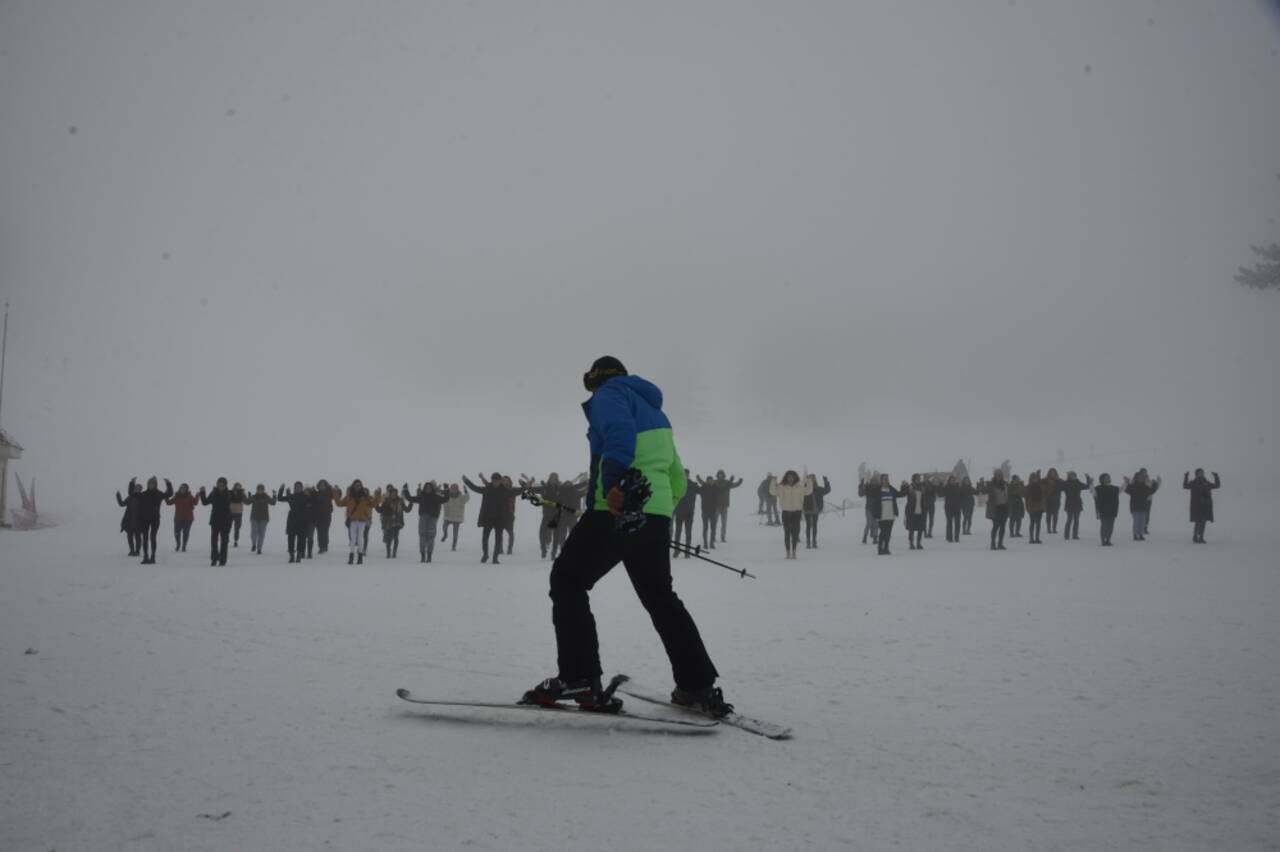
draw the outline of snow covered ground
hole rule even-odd
[[[1122,517],[1114,550],[1095,546],[1096,521],[1086,519],[1082,541],[986,551],[981,519],[964,544],[948,546],[938,534],[913,554],[901,534],[892,559],[859,544],[861,517],[825,518],[821,550],[783,561],[780,530],[758,526],[742,499],[721,557],[761,575],[754,582],[694,561],[679,561],[676,586],[701,626],[729,697],[745,712],[794,725],[795,739],[776,743],[728,728],[692,733],[547,713],[419,708],[396,700],[394,689],[504,701],[554,670],[545,563],[537,560],[533,513],[521,515],[516,555],[499,567],[478,564],[477,531],[466,527],[461,551],[424,567],[407,540],[399,560],[347,567],[342,549],[302,566],[285,564],[282,518],[272,522],[266,556],[249,555],[246,537],[226,568],[209,568],[203,512],[189,554],[173,554],[167,541],[157,566],[127,558],[110,520],[29,533],[0,532],[0,847],[6,850],[799,849],[1097,850],[1280,849],[1280,601],[1276,506],[1223,489],[1208,546],[1192,546],[1182,492],[1157,500],[1152,540],[1128,542]],[[621,570],[605,579],[594,594],[606,668],[664,687],[670,682],[660,646]]]

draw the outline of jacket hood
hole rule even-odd
[[[602,388],[608,386],[622,386],[641,397],[645,402],[657,409],[661,409],[663,402],[663,394],[657,386],[647,380],[635,375],[626,375],[610,379]]]

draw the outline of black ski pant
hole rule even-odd
[[[815,513],[804,513],[806,547],[817,548],[817,535],[819,515]]]
[[[879,533],[877,541],[879,554],[890,554],[889,547],[894,523],[894,519],[882,519],[878,521]]]
[[[211,524],[211,542],[210,557],[213,564],[226,565],[228,548],[232,524],[231,519],[224,522],[216,525]]]
[[[306,555],[307,535],[305,529],[291,528],[287,526],[287,541],[288,553],[291,558],[296,558],[300,561]]]
[[[705,648],[695,622],[673,589],[670,562],[670,519],[648,514],[646,524],[634,532],[619,532],[610,513],[590,510],[582,517],[569,536],[551,571],[550,593],[557,646],[559,677],[565,682],[601,676],[598,636],[587,593],[621,561],[641,603],[648,613],[670,660],[676,686],[693,691],[713,684],[718,674]]]
[[[185,551],[187,546],[192,525],[192,521],[189,520],[183,521],[174,520],[175,550]]]
[[[712,514],[704,513],[702,516],[702,529],[703,549],[715,550],[716,515]]]
[[[674,541],[680,542],[683,531],[684,543],[687,549],[692,549],[692,530],[693,514],[687,514],[674,516]],[[685,558],[691,558],[687,552]]]
[[[493,533],[495,541],[493,555],[496,562],[499,556],[503,555],[503,539],[504,527],[498,526],[485,526],[482,532],[482,556],[487,559],[489,555],[489,546],[490,534]]]
[[[946,537],[948,542],[958,542],[961,534],[961,515],[959,510],[950,510],[946,512]]]
[[[158,532],[160,525],[160,520],[157,518],[152,520],[145,522],[139,534],[139,544],[142,550],[143,559],[153,559],[156,552],[156,544]]]
[[[792,554],[798,546],[802,511],[782,511],[782,524],[784,532],[784,541],[787,552]]]

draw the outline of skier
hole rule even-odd
[[[232,518],[230,508],[231,495],[225,477],[218,477],[213,490],[209,493],[202,485],[198,493],[202,505],[211,506],[209,521],[211,532],[211,548],[210,552],[211,566],[226,566],[229,540],[232,526]]]
[[[181,483],[175,495],[166,499],[166,504],[174,506],[174,519],[175,551],[186,552],[190,531],[194,521],[194,508],[197,503],[197,498],[191,493],[187,483]]]
[[[1109,474],[1103,472],[1099,477],[1099,484],[1090,489],[1095,501],[1095,508],[1100,527],[1101,546],[1112,546],[1112,536],[1115,522],[1119,511],[1120,491],[1119,487],[1112,484]]]
[[[233,547],[237,547],[243,519],[243,511],[248,495],[240,482],[235,482],[231,489],[229,509],[232,525]]]
[[[621,707],[618,701],[603,702],[597,629],[590,609],[589,590],[621,561],[667,652],[676,684],[670,700],[720,717],[733,711],[714,682],[719,675],[706,650],[694,621],[672,587],[669,544],[673,506],[685,492],[686,479],[672,436],[671,424],[661,409],[662,393],[654,384],[628,373],[617,358],[599,358],[583,378],[591,398],[583,404],[591,453],[589,507],[569,537],[551,572],[550,591],[558,657],[558,673],[523,694],[522,703],[551,704],[562,699],[574,699],[585,709],[609,711]],[[635,492],[619,486],[634,479],[626,473],[633,468],[647,480],[649,497],[641,508],[644,525],[618,524]]]
[[[378,508],[382,527],[384,544],[386,548],[386,559],[396,558],[398,551],[399,534],[404,525],[405,503],[401,498],[398,490],[393,484],[388,484],[381,504]]]
[[[460,526],[465,522],[465,509],[470,497],[469,493],[454,483],[448,486],[448,500],[444,507],[441,544],[448,538],[450,529],[452,527],[452,541],[451,550],[456,551]]]
[[[138,507],[138,500],[143,486],[136,481],[136,476],[129,481],[126,491],[127,497],[122,497],[119,491],[116,492],[116,498],[119,506],[125,509],[121,522],[121,531],[126,534],[129,548],[128,556],[138,556],[142,547],[140,542],[141,534]]]
[[[408,484],[404,484],[402,493],[408,511],[417,503],[418,509],[418,518],[420,563],[428,563],[432,561],[435,541],[434,537],[441,512],[449,500],[448,492],[442,488],[438,488],[434,480],[430,480],[424,485],[419,486],[415,494],[410,492]]]
[[[1063,540],[1079,540],[1079,522],[1083,507],[1082,492],[1092,487],[1092,476],[1087,473],[1085,483],[1079,480],[1075,471],[1068,471],[1066,480],[1060,483],[1060,489],[1065,496],[1064,503],[1066,515],[1066,524],[1063,534]]]
[[[161,521],[161,504],[174,496],[172,483],[166,478],[166,492],[161,492],[158,487],[158,480],[154,476],[148,479],[146,489],[137,494],[136,519],[139,532],[139,544],[142,550],[142,564],[155,564],[155,557],[157,536]]]
[[[992,521],[990,550],[1005,550],[1004,540],[1006,524],[1009,516],[1009,489],[1004,477],[1004,471],[998,468],[994,471],[992,480],[986,484],[984,492],[987,496],[986,509],[986,517]]]
[[[307,494],[304,484],[300,481],[295,481],[292,492],[286,493],[286,487],[282,482],[276,495],[277,501],[285,503],[290,507],[286,520],[286,531],[290,563],[301,563],[305,555],[306,542],[310,525],[310,513],[313,497]]]
[[[348,564],[358,563],[363,565],[364,553],[363,548],[367,542],[366,529],[371,522],[374,509],[381,504],[381,492],[378,491],[371,495],[358,478],[351,483],[345,495],[340,489],[335,487],[332,496],[334,506],[345,507],[350,551]]]
[[[685,549],[684,556],[687,559],[692,557],[689,551],[693,549],[692,542],[692,527],[696,506],[696,502],[701,490],[700,486],[689,478],[689,470],[685,467],[684,472],[687,484],[687,491],[678,501],[673,512],[674,530],[674,541],[679,542],[683,531]]]
[[[247,498],[250,509],[250,530],[251,552],[261,555],[266,533],[270,518],[269,506],[276,505],[277,497],[266,490],[264,484],[259,483],[256,487],[254,493]]]
[[[817,549],[817,534],[820,517],[824,509],[824,496],[830,493],[831,488],[828,478],[823,476],[823,486],[818,486],[816,475],[809,473],[810,487],[810,493],[804,497],[803,508],[805,525],[806,549]]]
[[[787,470],[781,482],[775,481],[771,482],[770,493],[779,500],[787,559],[795,559],[799,540],[801,519],[804,508],[805,499],[813,493],[815,482],[811,477],[802,481],[796,470]]]
[[[878,525],[878,535],[877,539],[878,555],[891,555],[889,548],[893,525],[899,514],[897,499],[905,492],[893,488],[888,474],[882,473],[880,477],[879,485],[874,489],[878,495],[877,499],[873,504],[874,515]]]
[[[1184,473],[1183,487],[1190,491],[1190,520],[1193,525],[1193,542],[1205,543],[1204,536],[1207,522],[1214,522],[1213,498],[1212,491],[1222,486],[1218,473],[1214,472],[1212,484],[1206,480],[1204,468],[1196,468],[1194,479],[1190,479],[1188,473]]]
[[[1152,496],[1158,489],[1160,485],[1160,478],[1151,481],[1143,468],[1135,476],[1132,481],[1126,476],[1124,492],[1130,496],[1130,508],[1133,524],[1133,537],[1135,541],[1145,541],[1148,519]]]

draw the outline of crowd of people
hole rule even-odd
[[[134,479],[116,500],[125,510],[120,527],[128,539],[129,555],[154,564],[162,505],[173,506],[174,550],[186,552],[197,507],[209,507],[211,565],[225,565],[229,548],[239,548],[243,520],[249,517],[249,552],[261,555],[274,505],[286,504],[285,532],[290,563],[328,552],[334,509],[342,509],[350,563],[363,564],[376,514],[387,558],[397,558],[401,531],[417,508],[419,561],[432,562],[437,538],[455,551],[472,492],[480,497],[477,525],[481,532],[481,561],[496,563],[513,552],[516,505],[522,493],[538,495],[542,507],[538,538],[542,558],[556,559],[582,508],[590,480],[586,472],[566,481],[553,472],[543,480],[494,474],[452,483],[428,481],[411,488],[407,483],[368,490],[359,479],[342,489],[321,478],[313,486],[300,482],[270,490],[260,483],[252,491],[220,477],[212,488],[192,491],[187,483],[161,490],[156,476],[143,484]],[[1023,538],[1024,522],[1028,544],[1043,544],[1043,535],[1061,533],[1063,540],[1078,540],[1086,493],[1092,498],[1101,546],[1111,546],[1122,495],[1127,495],[1134,542],[1146,540],[1152,501],[1162,482],[1142,469],[1115,485],[1108,474],[1078,476],[1051,468],[1022,477],[999,469],[974,483],[965,475],[915,474],[895,487],[888,474],[874,473],[858,482],[857,495],[864,500],[865,522],[861,543],[874,543],[880,555],[889,555],[894,526],[901,517],[911,550],[924,549],[924,540],[933,538],[936,510],[941,502],[947,543],[971,534],[975,508],[983,504],[990,527],[990,550],[1004,550],[1006,538]],[[780,479],[769,472],[757,487],[760,523],[783,528],[785,558],[795,560],[803,525],[805,549],[817,549],[819,524],[832,486],[828,478],[789,470]],[[722,470],[710,477],[693,476],[685,469],[689,487],[673,510],[673,533],[687,559],[694,553],[694,519],[701,517],[701,550],[713,550],[726,543],[731,492],[745,481]],[[1221,486],[1220,476],[1199,469],[1184,476],[1184,488],[1189,491],[1193,542],[1204,543],[1205,526],[1213,520],[1213,490]]]

